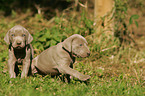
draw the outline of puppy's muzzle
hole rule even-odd
[[[17,42],[17,45],[21,45],[21,42]]]
[[[14,39],[14,43],[13,41],[12,46],[15,48],[17,48],[19,49],[25,47],[25,43],[23,39],[21,37],[17,37]]]

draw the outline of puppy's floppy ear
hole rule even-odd
[[[73,39],[72,35],[71,37],[69,37],[63,41],[62,45],[67,51],[71,52],[72,43]]]
[[[75,38],[78,38],[79,35],[77,34],[75,34],[71,36],[64,40],[62,44],[65,49],[70,52],[72,51],[72,43]]]
[[[29,31],[24,28],[24,32],[25,31],[27,35],[26,36],[26,44],[30,44],[31,43],[33,39],[32,35],[28,32]]]
[[[74,39],[79,38],[83,39],[86,44],[87,44],[87,43],[86,39],[82,36],[78,34],[75,34],[71,36],[64,40],[62,44],[64,48],[70,52],[72,51],[72,43]]]
[[[27,43],[28,44],[30,44],[33,40],[33,39],[32,35],[28,32]]]
[[[10,44],[10,35],[9,37],[10,30],[9,30],[4,38],[4,41],[8,44]]]

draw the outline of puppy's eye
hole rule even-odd
[[[25,34],[22,34],[22,37],[25,37]]]
[[[80,46],[83,46],[83,44],[80,44]]]
[[[15,36],[13,33],[11,36]]]

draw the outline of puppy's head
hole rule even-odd
[[[19,25],[17,25],[15,26],[8,31],[4,39],[6,43],[11,44],[12,44],[13,47],[17,49],[20,49],[25,47],[27,43],[28,45],[33,39],[33,38],[29,32],[23,27]]]
[[[63,47],[68,51],[73,54],[72,55],[72,56],[77,57],[86,57],[90,55],[90,51],[88,47],[87,46],[87,42],[85,38],[80,35],[76,34],[73,35],[63,41]]]

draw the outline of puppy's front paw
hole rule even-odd
[[[10,76],[10,78],[16,78],[16,73],[11,73]]]
[[[85,81],[91,78],[91,76],[87,75],[83,75],[82,77],[81,75],[79,79],[82,81]]]

